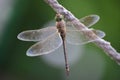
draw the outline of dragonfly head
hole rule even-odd
[[[56,13],[55,19],[58,23],[59,22],[63,20],[63,15],[62,15],[58,13],[57,15]]]

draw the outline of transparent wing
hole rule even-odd
[[[80,22],[84,24],[86,27],[90,27],[99,21],[100,17],[97,15],[88,15],[90,16],[86,16],[80,19]],[[76,29],[72,23],[68,21],[67,23],[66,21],[67,30],[69,30],[73,29],[73,26],[75,30]],[[72,27],[72,28],[71,29],[71,27]]]
[[[97,30],[93,29],[92,30],[98,37],[103,38],[104,38],[106,34],[102,31],[101,30]]]
[[[52,52],[58,48],[62,45],[62,40],[59,34],[57,33],[54,34],[43,41],[37,43],[30,47],[27,51],[27,56],[37,56],[51,53]]]
[[[95,41],[95,39],[90,39],[90,40],[86,37],[85,36],[83,33],[89,33],[89,30],[92,30],[98,37],[102,38],[106,35],[105,34],[104,32],[99,30],[90,29],[88,30],[81,31],[77,30],[73,30],[67,31],[66,35],[66,39],[68,43],[75,45],[80,45],[84,44]]]
[[[83,35],[83,33],[87,32],[86,33],[88,32],[89,34],[89,30],[92,30],[98,37],[103,38],[105,35],[106,34],[102,31],[93,29],[85,30],[81,31],[76,28],[72,23],[68,21],[66,24],[68,26],[66,27],[67,33],[67,42],[71,44],[78,45],[84,44],[95,41],[93,38],[93,40],[89,40],[88,38]],[[81,22],[87,27],[89,27],[93,25],[99,21],[100,17],[97,15],[90,15],[85,17],[84,17],[80,19],[80,23]]]
[[[49,36],[53,34],[57,31],[56,28],[57,27],[49,27],[45,28],[36,30],[30,30],[24,31],[18,34],[17,38],[24,41],[39,41],[43,40]]]
[[[80,19],[80,23],[81,21],[86,27],[90,27],[99,21],[100,17],[97,15],[90,15],[86,16]]]

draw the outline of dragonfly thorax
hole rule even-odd
[[[59,22],[56,22],[56,26],[58,31],[60,34],[62,38],[65,38],[66,33],[66,29],[64,20],[63,20]]]

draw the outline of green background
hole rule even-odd
[[[44,62],[41,58],[35,57],[32,58],[25,55],[26,51],[33,43],[29,42],[24,42],[17,39],[16,37],[20,32],[25,30],[42,28],[43,25],[47,22],[53,19],[54,19],[55,13],[52,9],[52,8],[47,5],[43,0],[13,0],[14,4],[14,5],[11,6],[12,10],[10,14],[9,13],[10,16],[5,24],[4,29],[4,31],[1,30],[2,36],[0,36],[0,80],[65,80],[63,76],[66,74],[61,74],[61,69],[51,67]],[[99,29],[105,32],[106,33],[106,37],[104,39],[110,42],[113,47],[119,52],[120,52],[120,36],[119,38],[120,30],[120,1],[118,0],[58,0],[63,6],[72,12],[75,16],[79,18],[92,14],[96,14],[100,16],[100,20],[97,24],[93,26],[95,29]],[[93,44],[88,44],[85,48],[85,52],[83,58],[78,61],[76,65],[73,66],[71,73],[73,72],[75,74],[71,75],[69,80],[116,80],[120,80],[120,66],[116,64],[117,63],[109,58],[101,49],[97,47]],[[102,71],[101,77],[97,78],[93,78],[97,75],[91,75],[91,79],[86,77],[90,76],[89,74],[93,73],[93,72],[98,70],[97,68],[96,70],[96,65],[99,66],[104,66],[104,68]],[[103,61],[104,65],[100,65],[99,61],[97,62],[98,57],[93,55],[98,55],[102,58],[101,60]],[[91,65],[95,66],[91,73],[88,69],[89,67],[91,70],[90,65]],[[92,64],[92,59],[94,63],[95,60],[97,64]],[[91,50],[96,51],[94,54]],[[80,75],[83,78],[79,78]],[[4,13],[4,9],[3,7],[3,11]]]

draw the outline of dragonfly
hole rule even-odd
[[[17,37],[19,40],[26,41],[30,41],[37,42],[37,43],[33,45],[27,50],[26,55],[29,56],[38,56],[52,53],[54,51],[60,47],[61,45],[63,46],[63,50],[65,62],[65,66],[66,74],[69,75],[69,66],[67,58],[66,46],[66,42],[70,44],[77,45],[81,45],[86,44],[90,42],[96,41],[96,39],[89,39],[85,37],[83,33],[86,32],[93,31],[95,35],[99,37],[99,38],[103,38],[105,35],[105,33],[103,31],[99,30],[91,29],[93,28],[86,30],[78,30],[72,23],[68,21],[68,22],[65,21],[63,15],[62,15],[58,13],[59,14],[56,14],[55,18],[56,22],[56,26],[53,26],[40,29],[32,30],[22,31],[24,32],[19,33]],[[90,15],[85,17],[84,17],[80,19],[80,23],[81,22],[87,27],[89,27],[93,25],[99,20],[99,16],[95,15]]]

